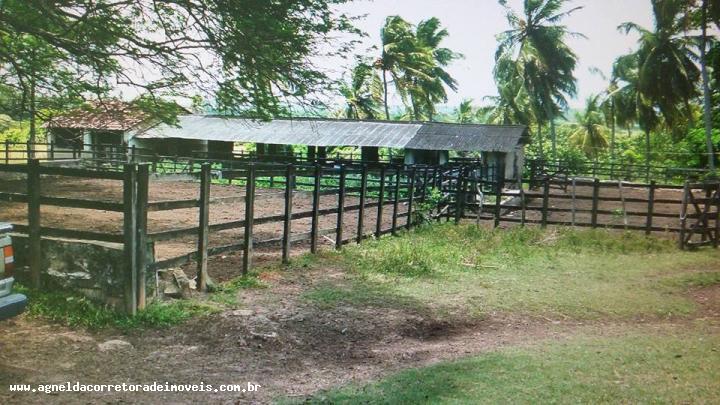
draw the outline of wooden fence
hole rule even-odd
[[[452,220],[491,221],[496,227],[503,223],[599,227],[656,232],[679,232],[682,247],[717,244],[720,209],[719,185],[706,183],[681,186],[565,178],[561,180],[549,176],[531,179],[535,187],[527,190],[521,185],[527,181],[496,178],[496,174],[505,172],[503,167],[489,167],[476,163],[437,166],[376,164],[285,164],[249,162],[227,165],[222,162],[192,162],[200,168],[187,173],[197,173],[198,198],[167,201],[149,201],[150,173],[163,173],[150,163],[123,163],[121,172],[115,169],[95,170],[45,165],[35,158],[26,164],[0,164],[0,172],[22,173],[26,176],[26,193],[0,192],[0,201],[27,203],[28,224],[15,224],[15,231],[30,235],[30,274],[34,285],[40,285],[42,254],[40,246],[41,236],[123,243],[126,270],[125,305],[128,313],[133,314],[146,304],[145,281],[149,272],[196,263],[199,289],[205,289],[208,278],[208,258],[230,252],[242,252],[242,275],[251,270],[254,249],[278,245],[283,262],[289,261],[292,243],[307,242],[309,252],[317,252],[320,238],[334,234],[334,247],[340,249],[344,244],[387,234],[397,234],[400,229],[413,227],[419,217]],[[118,212],[123,214],[123,228],[117,233],[65,229],[42,226],[41,205]],[[123,200],[115,202],[44,196],[40,176],[62,176],[120,181],[123,185]],[[198,208],[197,226],[148,232],[148,215],[152,212],[180,210]],[[186,254],[149,263],[147,251],[150,242],[172,241],[185,237],[196,237],[197,248]],[[256,216],[254,207],[268,194],[256,192],[258,187],[277,190],[283,194],[283,214]],[[244,213],[242,219],[211,224],[210,215],[214,203],[243,203]],[[219,179],[244,188],[244,195],[212,197],[210,184]],[[237,242],[210,247],[210,233],[234,229],[243,231]],[[261,241],[255,237],[255,226],[274,223],[281,224],[282,234]],[[292,201],[299,193],[311,194],[311,209],[296,211]],[[345,229],[346,213],[357,212],[356,234],[348,235]],[[293,232],[293,220],[309,219],[310,225],[306,232]],[[319,200],[322,195],[337,195],[336,205],[322,208]],[[376,220],[372,232],[365,232],[369,210],[375,210]],[[333,227],[321,228],[320,218],[332,218]],[[678,197],[657,196],[660,191],[676,190]],[[613,188],[619,192],[618,196],[606,196],[600,191]],[[382,220],[389,211],[391,219],[389,225]],[[349,196],[358,200],[348,205]],[[701,239],[698,243],[692,239],[695,234]],[[606,204],[620,205],[610,210]],[[623,220],[619,224],[607,218]],[[511,181],[515,187],[505,188]]]
[[[242,252],[243,262],[241,274],[246,274],[252,267],[253,250],[260,247],[279,246],[283,262],[289,261],[291,244],[309,241],[309,251],[317,252],[320,237],[334,234],[334,247],[340,249],[344,244],[387,234],[397,234],[399,229],[413,227],[418,204],[423,202],[428,194],[428,187],[439,185],[452,174],[470,170],[462,167],[338,165],[326,166],[318,164],[310,165],[250,163],[228,169],[214,169],[215,163],[199,163],[199,198],[167,201],[149,201],[151,164],[124,164],[122,171],[64,167],[41,164],[36,158],[25,163],[0,165],[0,171],[26,175],[26,193],[0,192],[0,201],[27,203],[27,224],[14,224],[15,232],[29,235],[30,247],[29,265],[32,284],[40,287],[42,262],[41,237],[56,237],[123,244],[126,280],[123,280],[126,312],[133,314],[146,304],[145,280],[150,272],[196,262],[199,288],[205,289],[208,277],[208,258],[230,252]],[[42,226],[41,206],[49,206],[123,213],[122,231],[112,233]],[[122,181],[122,201],[114,202],[43,195],[41,176],[65,176],[90,179]],[[198,226],[152,232],[148,232],[148,215],[152,212],[179,210],[188,208],[198,208]],[[170,241],[188,236],[197,237],[197,249],[183,255],[149,263],[147,250],[152,242]],[[260,216],[255,215],[255,205],[268,194],[257,193],[257,187],[282,187],[284,214]],[[213,203],[244,203],[244,216],[238,220],[210,224],[210,214]],[[212,197],[210,184],[220,178],[245,188],[244,196]],[[210,233],[232,229],[242,230],[242,240],[219,246],[209,246]],[[259,241],[254,235],[254,226],[282,223],[282,235]],[[312,206],[310,210],[294,211],[293,198],[298,193],[312,193]],[[344,224],[348,212],[357,212],[357,232],[353,235],[345,235]],[[292,221],[309,217],[311,225],[307,232],[293,233]],[[377,220],[373,232],[365,232],[364,222],[370,210],[376,210]],[[319,206],[322,195],[337,195],[337,206],[327,208]],[[334,219],[334,226],[323,230],[320,226],[320,217]],[[383,212],[391,212],[389,225],[383,221]],[[358,203],[346,203],[349,196],[357,197]]]

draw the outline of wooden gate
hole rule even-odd
[[[686,183],[684,189],[680,219],[681,225],[679,242],[681,249],[689,249],[708,245],[718,247],[720,240],[720,182],[709,182],[696,184]]]

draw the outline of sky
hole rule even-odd
[[[379,31],[388,15],[398,15],[415,24],[424,19],[437,16],[450,34],[443,45],[455,51],[464,54],[465,58],[454,62],[447,70],[459,81],[459,92],[449,94],[448,106],[455,107],[465,98],[473,98],[476,104],[481,104],[484,96],[497,94],[492,75],[497,44],[495,35],[509,28],[503,7],[495,0],[357,0],[343,6],[341,10],[352,15],[368,15],[355,24],[369,35],[356,50],[361,54],[369,47],[380,43]],[[626,35],[617,30],[617,26],[624,22],[631,21],[648,28],[652,27],[652,8],[649,0],[576,0],[568,3],[567,9],[577,6],[584,7],[567,18],[564,22],[571,31],[584,34],[587,38],[568,38],[567,43],[577,54],[579,61],[575,74],[578,80],[578,96],[568,101],[571,108],[580,108],[588,96],[602,91],[607,82],[598,75],[590,72],[590,68],[595,67],[609,75],[612,63],[615,58],[635,48],[638,38],[635,34]],[[508,4],[516,10],[521,10],[523,0],[508,0]]]

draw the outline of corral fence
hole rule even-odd
[[[420,216],[434,217],[426,206],[433,189],[442,191],[435,193],[433,207],[456,206],[458,185],[466,183],[465,173],[474,173],[476,189],[494,183],[479,180],[488,176],[483,171],[504,172],[488,166],[448,165],[441,166],[376,164],[282,164],[255,162],[226,166],[217,162],[196,162],[198,169],[188,172],[197,178],[198,197],[178,200],[150,201],[148,189],[154,176],[165,173],[159,170],[154,173],[152,163],[126,163],[103,169],[59,166],[52,162],[41,162],[36,158],[25,163],[0,165],[0,172],[25,176],[25,192],[0,192],[0,201],[27,204],[27,223],[13,223],[16,232],[28,235],[28,264],[32,285],[40,286],[43,260],[42,239],[47,237],[123,244],[124,308],[131,314],[145,306],[147,281],[157,271],[195,263],[197,267],[197,281],[199,289],[205,289],[208,278],[208,258],[232,252],[242,252],[242,275],[251,270],[254,248],[277,246],[281,252],[283,262],[288,262],[292,244],[307,242],[311,252],[317,252],[320,238],[331,239],[338,250],[345,244],[388,234],[397,234],[400,229],[409,229],[418,223]],[[57,207],[122,213],[122,232],[104,232],[43,226],[42,207]],[[105,201],[44,195],[42,177],[52,180],[59,177],[118,181],[122,183],[122,201]],[[149,232],[148,214],[154,212],[198,209],[197,226]],[[156,242],[169,241],[188,237],[197,237],[197,250],[174,257],[154,261],[148,251]],[[210,214],[213,204],[240,203],[244,205],[244,216],[237,220],[210,223]],[[254,209],[262,200],[278,193],[271,191],[278,188],[283,195],[284,208],[282,214],[257,216]],[[235,229],[243,231],[236,242],[210,247],[210,233]],[[239,187],[236,196],[213,197],[210,184],[220,180]],[[254,227],[263,224],[281,224],[281,234],[261,240],[254,235]],[[311,194],[311,209],[296,210],[292,199],[300,193]],[[345,225],[347,213],[357,213],[355,234],[348,234]],[[293,220],[310,219],[310,226],[305,233],[293,230]],[[336,196],[334,207],[321,207],[320,198],[324,195]],[[332,221],[333,227],[321,227],[321,217],[325,224]],[[375,224],[364,224],[373,215]],[[85,213],[88,222],[92,221],[92,214]]]
[[[633,182],[643,182],[648,184],[653,180],[661,184],[682,184],[686,181],[697,181],[707,177],[710,173],[708,169],[690,168],[682,168],[667,166],[640,164],[621,159],[615,162],[583,161],[569,160],[527,159],[526,164],[527,178],[532,179],[548,176],[559,179],[567,179],[575,177],[582,177],[597,178],[607,180],[619,180]]]
[[[560,225],[678,233],[681,249],[718,244],[720,217],[720,182],[687,182],[683,185],[632,182],[558,175],[540,169],[527,179],[505,179],[503,165],[491,166],[472,159],[439,166],[352,162],[341,159],[307,163],[300,162],[276,163],[241,159],[212,161],[191,157],[154,156],[152,160],[138,151],[128,157],[127,149],[118,151],[116,156],[104,150],[105,155],[83,155],[87,150],[68,156],[53,153],[28,160],[11,155],[6,151],[4,164],[0,164],[0,172],[26,175],[26,193],[0,192],[0,201],[27,203],[27,224],[14,224],[17,232],[29,235],[29,274],[34,285],[40,286],[43,254],[41,243],[43,236],[123,244],[124,298],[126,311],[132,314],[145,306],[147,279],[159,270],[195,264],[199,289],[204,289],[208,279],[208,258],[232,252],[242,252],[241,274],[251,270],[254,248],[279,247],[283,262],[289,261],[292,244],[306,242],[310,252],[316,252],[321,238],[332,241],[337,250],[348,243],[398,232],[402,228],[408,229],[425,220],[490,222],[494,225]],[[122,231],[115,233],[42,226],[42,206],[50,206],[122,213]],[[109,180],[122,183],[122,200],[104,201],[43,195],[41,180],[42,176]],[[185,174],[197,180],[198,197],[178,200],[150,201],[148,189],[153,178],[168,174]],[[149,231],[148,214],[154,212],[189,209],[197,209],[197,226]],[[196,237],[196,249],[183,255],[155,260],[148,252],[153,243]],[[245,212],[242,219],[210,223],[212,206],[219,203],[241,203]],[[282,193],[283,213],[259,216],[254,213],[257,204],[277,193]],[[210,246],[209,235],[226,230],[242,231],[235,242]],[[221,182],[239,187],[237,195],[218,197],[211,195],[211,184]],[[253,228],[264,224],[278,224],[281,230],[275,237],[258,239]],[[311,209],[297,210],[292,202],[300,193],[311,196]],[[356,213],[356,228],[352,235],[346,229],[347,213]],[[319,203],[322,195],[336,196],[335,206],[324,207]],[[298,233],[292,221],[309,219],[309,228]],[[365,224],[369,216],[375,218],[375,224]],[[78,165],[66,168],[65,161]]]

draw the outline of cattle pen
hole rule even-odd
[[[284,162],[268,162],[245,157],[232,160],[168,157],[153,161],[147,156],[125,153],[121,156],[83,159],[21,159],[0,165],[0,207],[3,213],[0,220],[13,223],[16,234],[27,236],[25,251],[28,281],[35,287],[53,280],[46,268],[46,240],[66,240],[82,243],[106,243],[116,246],[121,268],[114,273],[123,298],[120,307],[131,314],[144,307],[152,294],[158,271],[179,267],[193,270],[200,290],[205,288],[208,280],[240,275],[250,271],[258,254],[275,256],[286,263],[298,252],[316,252],[324,246],[341,249],[343,245],[389,234],[397,235],[404,229],[434,221],[472,221],[482,226],[560,225],[615,229],[674,235],[683,249],[718,244],[720,185],[716,182],[688,182],[678,185],[552,175],[542,171],[526,170],[525,178],[508,179],[504,167],[466,158],[440,165],[407,164],[388,162],[360,162],[344,159]],[[239,260],[236,275],[213,274],[212,260],[231,254]]]

